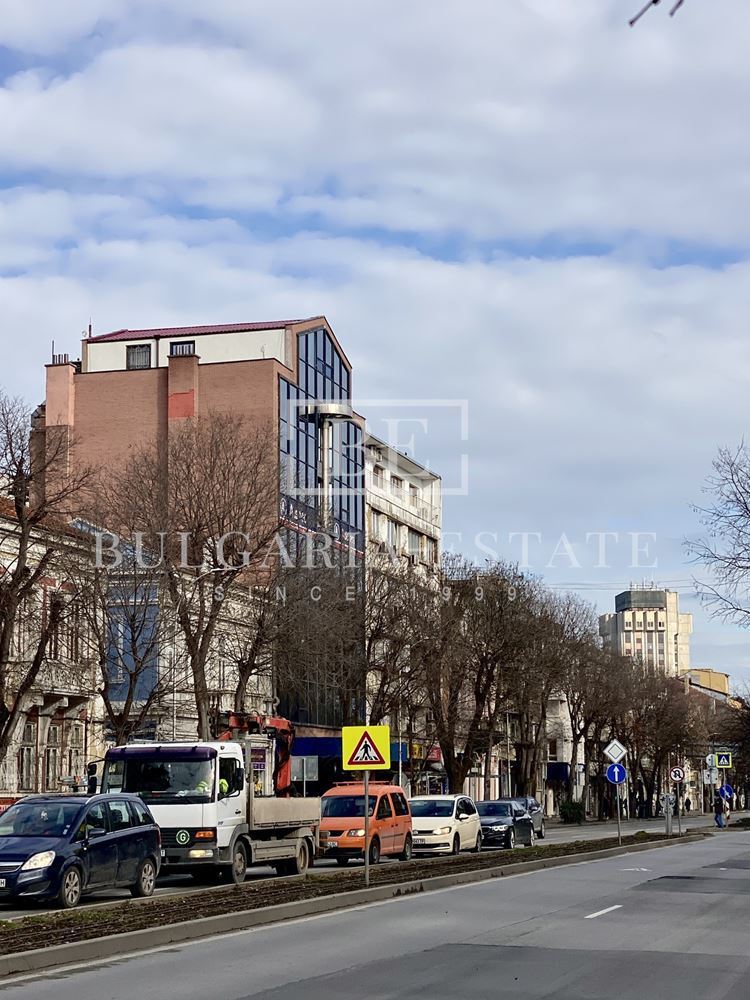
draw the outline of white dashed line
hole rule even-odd
[[[605,909],[588,915],[583,919],[593,919],[598,917],[612,912],[621,908],[622,908],[622,904],[618,904]]]

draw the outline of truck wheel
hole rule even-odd
[[[303,841],[299,844],[295,858],[288,862],[288,874],[293,875],[305,875],[309,866],[309,852],[307,843]]]
[[[303,841],[299,844],[295,858],[276,863],[275,867],[278,874],[285,877],[300,875],[305,875],[308,869],[310,854],[307,843]]]
[[[136,882],[130,889],[132,896],[139,898],[147,898],[153,896],[156,879],[156,868],[153,861],[148,857],[141,864]]]
[[[246,848],[242,842],[238,840],[233,849],[233,862],[229,870],[229,874],[234,885],[243,885],[246,876],[248,863]]]
[[[413,854],[413,842],[411,834],[406,835],[403,852],[399,856],[399,860],[406,862],[412,860]]]

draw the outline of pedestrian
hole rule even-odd
[[[724,826],[724,803],[720,795],[717,792],[714,797],[713,808],[714,812],[715,824],[717,828],[722,829]]]
[[[690,813],[692,803],[691,802],[690,797],[686,796],[684,801],[684,805],[685,813],[688,814]]]

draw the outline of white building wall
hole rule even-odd
[[[171,342],[195,341],[195,350],[202,364],[209,364],[273,358],[287,365],[285,331],[281,329],[196,335],[188,334],[149,340],[139,339],[117,341],[87,342],[88,359],[84,371],[89,372],[126,370],[127,346],[150,345],[152,367],[168,367]]]

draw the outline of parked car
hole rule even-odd
[[[321,800],[320,852],[323,857],[335,859],[343,867],[353,858],[364,859],[365,849],[365,799],[363,783],[342,783],[336,785],[324,794]],[[413,848],[412,818],[408,801],[400,786],[369,782],[369,858],[371,864],[377,864],[383,856],[395,856],[404,861],[411,860]]]
[[[515,800],[521,804],[531,817],[534,825],[535,835],[540,839],[545,839],[545,825],[543,807],[535,797],[516,797]]]
[[[475,803],[466,795],[434,795],[414,797],[410,802],[413,820],[414,852],[422,854],[458,854],[463,850],[481,851],[483,841],[480,820]]]
[[[532,819],[526,810],[515,800],[480,801],[477,806],[482,828],[483,842],[487,846],[514,848],[518,842],[532,847],[536,838]]]
[[[0,901],[20,898],[53,899],[63,908],[75,908],[84,892],[115,887],[127,887],[135,897],[151,897],[160,866],[161,842],[159,829],[147,807],[137,796],[121,794],[61,795],[30,796],[20,800],[0,815]]]

